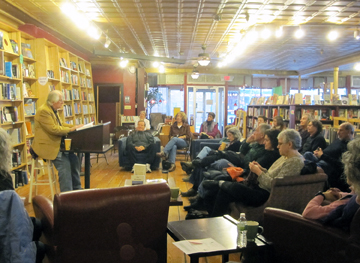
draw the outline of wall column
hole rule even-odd
[[[298,79],[298,93],[302,92],[301,91],[301,77],[299,74]]]
[[[336,67],[334,69],[333,79],[334,77],[334,81],[333,90],[334,88],[333,92],[334,90],[333,94],[338,94],[338,79],[339,69],[340,68]]]

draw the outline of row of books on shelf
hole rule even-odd
[[[6,100],[21,100],[21,90],[19,86],[16,86],[16,84],[4,83],[0,83],[1,95],[1,99]]]
[[[77,70],[77,66],[76,62],[72,61],[70,61],[70,67],[72,70],[77,71],[78,69]]]
[[[79,83],[78,77],[79,78],[77,75],[73,74],[71,74],[71,83],[74,85],[78,85]]]
[[[95,111],[93,105],[83,105],[83,114],[90,114],[88,113],[92,114],[96,112]]]
[[[1,119],[1,124],[7,123],[11,123],[19,121],[19,119],[18,108],[15,106],[8,106],[6,107],[2,107],[0,111]]]
[[[36,103],[35,101],[31,99],[27,99],[26,101],[25,99],[24,106],[25,115],[28,116],[32,116],[36,114]]]
[[[72,106],[70,105],[64,105],[63,112],[64,112],[64,116],[67,117],[72,116],[73,114],[72,110]]]
[[[84,124],[87,124],[93,122],[95,123],[95,117],[93,116],[89,116],[91,117],[84,117]]]
[[[12,164],[11,162],[12,167],[17,167],[21,165],[22,164],[21,159],[21,151],[18,149],[13,149],[12,154]]]
[[[12,145],[14,145],[24,142],[22,141],[21,132],[21,128],[14,128],[12,129],[8,129],[7,132],[9,135],[10,136]]]
[[[92,84],[91,79],[87,79],[87,86],[85,87],[89,88],[92,88]]]
[[[59,63],[60,61],[60,66],[63,67],[67,68],[67,63],[65,58],[60,58]]]
[[[92,93],[88,93],[88,100],[90,101],[94,101],[94,94]]]
[[[74,106],[75,114],[80,114],[81,112],[81,104],[79,103],[74,103]]]
[[[60,72],[61,74],[60,80],[63,82],[70,83],[70,81],[69,72],[61,70]]]
[[[28,174],[26,170],[17,169],[17,170],[12,171],[11,174],[12,179],[14,188],[17,188],[28,184],[29,180],[28,179]]]
[[[35,65],[33,64],[29,64],[23,63],[22,66],[22,71],[23,77],[25,77],[36,78],[35,69]]]
[[[276,94],[268,97],[253,97],[251,100],[249,105],[285,105],[294,104],[317,105],[360,105],[360,101],[358,95],[354,94],[345,95],[341,96],[337,94],[324,94],[324,100],[321,100],[321,95],[314,95],[313,101],[311,95],[304,95],[301,93],[295,93],[294,95],[290,95],[280,96]]]
[[[75,123],[76,125],[81,124],[87,124],[93,122],[95,123],[95,118],[94,116],[91,116],[87,117],[83,117],[85,118],[79,117],[78,116],[75,120]],[[72,120],[67,120],[66,123],[72,125],[74,125],[74,121]]]

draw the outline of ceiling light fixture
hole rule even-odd
[[[159,69],[159,73],[165,73],[165,69],[164,65],[160,65],[158,69]]]
[[[283,27],[281,26],[276,30],[275,34],[276,38],[280,38],[283,34]]]
[[[120,62],[120,66],[121,68],[125,68],[127,65],[129,61],[126,59],[122,59]]]
[[[158,68],[160,65],[161,64],[157,61],[154,61],[152,64],[153,67]]]
[[[357,28],[354,32],[354,37],[357,41],[358,40],[360,39],[360,34],[358,29]]]
[[[261,33],[261,38],[263,39],[267,39],[271,36],[271,32],[268,28],[264,28]]]
[[[106,40],[104,46],[106,48],[108,48],[110,46],[111,42],[110,38],[107,36],[106,35]]]
[[[88,35],[97,40],[99,39],[102,33],[102,32],[98,30],[98,29],[93,26],[90,26],[87,31]]]
[[[205,53],[206,45],[204,44],[202,45],[203,53],[198,54],[198,62],[200,65],[201,66],[208,66],[210,62],[210,58],[208,53]]]
[[[360,71],[360,63],[356,63],[354,66],[354,70],[359,71]]]
[[[327,37],[329,41],[333,41],[337,39],[339,35],[337,31],[336,30],[332,30],[328,33]]]
[[[195,68],[197,67],[195,67],[192,72],[191,75],[192,79],[198,79],[200,75],[199,71]]]
[[[295,31],[294,37],[298,39],[302,38],[305,34],[305,33],[299,26],[299,29]]]

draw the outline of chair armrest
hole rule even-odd
[[[327,180],[327,175],[324,173],[318,173],[314,174],[305,175],[295,176],[289,176],[277,179],[274,179],[272,183],[274,187],[275,186],[281,186],[307,184],[311,183],[324,182]]]
[[[34,210],[36,218],[40,220],[43,228],[43,235],[41,241],[46,244],[53,246],[54,246],[54,218],[53,205],[52,201],[42,196],[35,196],[32,200]]]

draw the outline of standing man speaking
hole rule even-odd
[[[64,103],[62,94],[59,90],[54,90],[49,93],[45,104],[38,108],[35,117],[35,135],[32,148],[36,155],[44,159],[52,160],[55,166],[58,171],[60,188],[61,192],[76,190],[81,189],[79,160],[75,154],[71,152],[61,152],[59,148],[64,148],[64,141],[65,137],[69,132],[74,131],[78,128],[83,126],[82,124],[75,126],[64,123],[62,123],[58,115],[58,110],[63,108]]]

